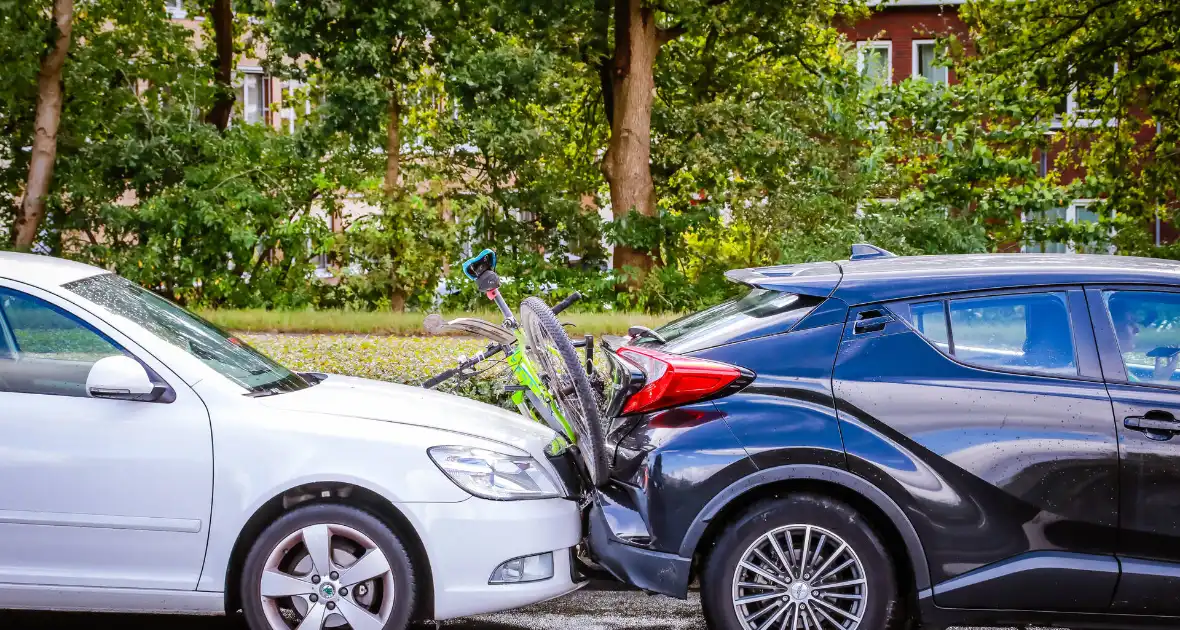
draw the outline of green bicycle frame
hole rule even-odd
[[[516,342],[513,350],[507,357],[507,363],[520,387],[513,389],[511,400],[525,417],[547,426],[553,424],[537,414],[548,414],[562,429],[563,437],[571,444],[576,443],[576,436],[553,397],[541,381],[536,370],[524,349],[527,343],[522,329],[518,326],[514,331]]]
[[[463,263],[463,272],[469,278],[475,281],[480,291],[496,304],[505,319],[505,326],[513,332],[515,343],[513,348],[504,347],[508,364],[511,368],[518,385],[510,388],[512,392],[511,399],[525,417],[554,429],[564,438],[567,444],[576,443],[576,436],[547,387],[542,382],[535,367],[526,354],[527,338],[500,291],[500,277],[495,273],[496,257],[494,250],[484,249],[479,254]]]

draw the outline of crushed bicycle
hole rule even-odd
[[[445,321],[438,315],[428,315],[424,328],[431,333],[457,332],[484,338],[491,341],[484,351],[462,361],[456,366],[425,381],[422,386],[430,390],[447,381],[465,379],[479,374],[478,365],[503,353],[514,383],[506,387],[512,401],[526,418],[549,426],[568,442],[569,447],[576,450],[589,478],[596,487],[604,484],[610,474],[605,449],[605,435],[596,390],[601,388],[594,374],[594,337],[588,334],[582,340],[572,340],[556,316],[582,297],[577,291],[552,308],[540,297],[529,297],[521,302],[519,321],[500,292],[501,280],[495,270],[497,259],[494,251],[486,249],[462,264],[463,273],[498,307],[504,319],[500,326],[479,318],[461,318]],[[577,347],[584,350],[584,362],[578,358]]]

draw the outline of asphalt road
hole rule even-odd
[[[700,614],[698,593],[692,592],[687,601],[647,595],[636,591],[584,590],[562,598],[515,611],[451,621],[441,624],[441,630],[705,630],[705,623]],[[4,630],[249,630],[239,617],[185,617],[163,616],[42,613],[0,611],[0,627]],[[416,625],[412,630],[435,630],[435,624]],[[1017,629],[954,628],[950,630],[1013,630]],[[1048,630],[1030,627],[1026,630]]]
[[[699,613],[699,600],[694,592],[687,602],[665,597],[656,597],[633,591],[596,591],[578,592],[560,599],[516,611],[452,621],[442,624],[443,630],[675,630],[704,629],[704,622]],[[0,611],[0,628],[7,630],[248,630],[240,618],[81,614],[43,613]],[[425,624],[413,630],[433,630],[435,624]]]

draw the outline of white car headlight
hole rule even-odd
[[[495,500],[513,500],[551,498],[561,496],[558,484],[533,457],[527,455],[511,455],[483,449],[459,446],[438,446],[428,449],[429,456],[451,480],[466,491],[477,497]]]

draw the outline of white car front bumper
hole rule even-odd
[[[417,526],[430,561],[434,590],[434,619],[443,620],[516,608],[563,595],[579,588],[582,584],[574,582],[571,550],[582,538],[582,526],[577,504],[569,499],[553,499],[514,501],[495,501],[472,498],[458,503],[410,503],[398,505]],[[518,584],[489,584],[489,578],[496,567],[509,560],[552,551],[554,574],[550,579]]]

